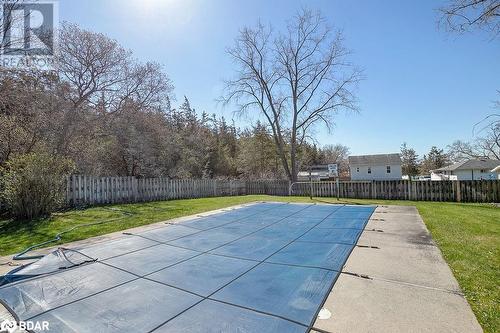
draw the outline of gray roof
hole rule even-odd
[[[460,162],[441,168],[432,171],[448,171],[461,170],[480,169],[484,169],[489,171],[495,168],[500,165],[500,160],[486,159],[471,159]]]
[[[348,157],[349,165],[401,165],[401,161],[400,154],[396,153],[390,154],[382,154],[370,155],[350,156]]]

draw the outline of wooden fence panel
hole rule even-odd
[[[291,191],[291,195],[304,196],[309,196],[312,190],[312,195],[316,197],[336,197],[339,190],[340,197],[347,198],[354,198],[400,200],[431,201],[442,202],[446,201],[451,202],[500,202],[500,180],[448,181],[416,181],[398,180],[396,181],[374,181],[362,182],[356,181],[344,182],[340,182],[337,189],[337,182],[302,182],[294,183]]]
[[[336,197],[338,192],[344,198],[380,199],[399,200],[436,201],[485,202],[500,202],[500,180],[466,181],[409,181],[405,180],[389,181],[357,181],[325,182],[305,182],[294,183],[290,190],[290,182],[286,180],[217,180],[209,179],[179,180],[163,178],[107,177],[99,177],[80,175],[67,176],[67,184],[65,189],[66,205],[71,206],[107,204],[116,203],[139,202],[188,198],[199,198],[217,196],[253,195],[274,195],[285,196],[289,195],[309,196],[312,189],[312,195],[316,197]]]

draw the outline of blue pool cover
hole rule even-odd
[[[371,206],[271,203],[254,204],[188,220],[175,225],[167,224],[162,227],[136,234],[125,234],[119,239],[76,249],[61,249],[9,275],[10,282],[0,288],[0,300],[19,321],[49,321],[50,332],[289,332],[305,332],[310,330],[320,309],[375,208]]]

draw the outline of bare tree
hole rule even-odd
[[[98,104],[109,112],[117,112],[127,100],[133,100],[138,107],[146,107],[161,106],[173,89],[171,82],[165,74],[161,72],[161,67],[155,63],[140,64],[133,59],[130,51],[126,50],[117,42],[102,34],[84,30],[73,24],[64,23],[61,30],[60,41],[60,50],[57,60],[58,70],[64,80],[70,83],[73,93],[71,99],[75,106],[79,106],[83,104],[88,104],[94,107]]]
[[[26,19],[23,17],[16,17],[12,14],[16,11],[21,9],[22,5],[19,0],[15,0],[11,1],[4,1],[0,2],[1,9],[0,12],[0,32],[1,40],[0,49],[5,50],[16,44],[20,40],[15,40],[12,36],[8,34],[12,27],[19,23],[24,23],[19,21]]]
[[[348,166],[348,157],[350,152],[350,148],[341,144],[337,144],[333,145],[325,145],[321,150],[321,152],[324,156],[324,163],[328,164],[332,164],[334,163],[338,164],[339,172],[340,176],[348,176],[349,169]]]
[[[472,142],[465,142],[458,140],[451,145],[448,146],[448,153],[454,161],[459,161],[468,158],[488,158],[500,160],[500,122],[493,123],[489,124],[488,129],[484,129],[482,136],[478,137]]]
[[[493,159],[500,160],[500,122],[496,122],[498,123],[490,125],[490,129],[485,136],[478,139],[476,143],[477,149],[483,152],[485,156]]]
[[[68,91],[64,95],[73,105],[67,110],[65,118],[61,123],[61,132],[58,138],[57,151],[64,154],[68,152],[68,138],[80,122],[74,122],[75,118],[82,117],[82,110],[87,109],[93,110],[94,120],[100,121],[107,116],[131,108],[138,110],[145,109],[158,109],[168,105],[169,97],[173,89],[172,83],[157,63],[138,63],[132,56],[131,52],[126,50],[116,41],[102,34],[84,30],[74,24],[64,23],[60,32],[60,42],[61,46],[57,58],[57,71],[62,81],[68,85]]]
[[[493,40],[500,35],[500,0],[449,0],[448,5],[439,9],[442,14],[439,24],[447,29],[447,30],[462,33],[476,28],[491,32]],[[500,124],[500,113],[494,112],[483,119],[472,127],[475,132],[477,127],[481,131],[493,127]],[[496,99],[493,103],[493,109],[500,110],[500,100]],[[460,146],[464,147],[463,143],[458,142],[455,148]],[[500,95],[500,89],[496,92]],[[466,146],[465,151],[469,150]]]
[[[439,9],[442,14],[440,24],[450,31],[455,31],[461,33],[477,28],[491,32],[494,38],[498,37],[500,33],[500,0],[450,0],[446,6]]]
[[[0,69],[0,165],[6,161],[13,155],[32,152],[40,146],[43,138],[50,130],[64,105],[58,101],[57,94],[53,93],[54,85],[57,79],[52,73],[41,71],[24,71]]]
[[[356,99],[353,92],[361,78],[361,71],[355,68],[348,60],[350,52],[343,46],[343,35],[339,32],[333,32],[319,13],[308,10],[303,10],[288,23],[286,33],[273,33],[272,29],[259,23],[256,28],[246,28],[242,29],[234,47],[227,51],[239,67],[235,79],[226,81],[226,94],[222,99],[225,104],[233,102],[237,104],[239,112],[258,110],[270,126],[277,151],[286,174],[290,180],[295,181],[297,176],[297,150],[309,136],[316,125],[323,123],[329,130],[333,123],[333,116],[341,110],[357,111]]]
[[[485,117],[480,121],[473,126],[473,135],[479,135],[489,132],[486,137],[496,137],[495,133],[500,130],[500,99],[493,101],[493,108],[495,111]],[[497,93],[500,97],[500,90],[497,90]],[[491,140],[496,141],[493,139],[489,139]]]
[[[490,130],[496,126],[500,126],[500,100],[497,100],[493,102],[493,107],[496,111],[488,115],[475,124],[474,124],[472,132],[473,132],[473,135],[477,135],[483,132],[489,131]],[[498,94],[500,94],[500,90],[496,92],[498,92]]]
[[[460,140],[455,140],[452,144],[447,146],[447,151],[450,158],[453,162],[459,162],[469,158],[476,158],[485,157],[481,153],[477,152],[471,143]]]

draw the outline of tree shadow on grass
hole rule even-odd
[[[27,232],[31,233],[36,232],[36,229],[42,224],[50,222],[53,219],[50,217],[42,217],[37,219],[27,220],[18,220],[11,218],[7,218],[0,220],[0,234],[10,234],[14,233]]]

